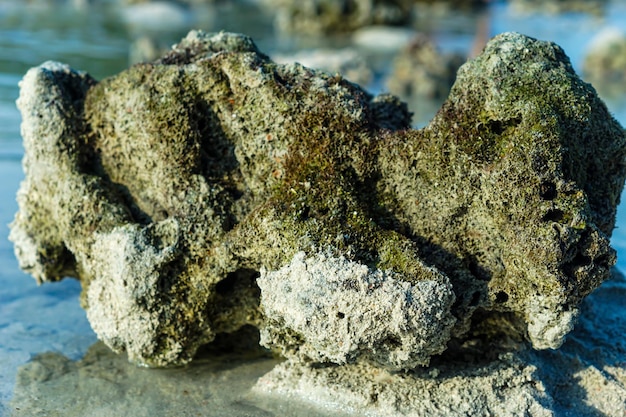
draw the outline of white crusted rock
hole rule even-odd
[[[448,279],[435,270],[424,266],[422,281],[410,283],[391,271],[372,270],[365,265],[339,257],[334,257],[322,254],[307,258],[303,252],[298,252],[288,265],[277,271],[263,271],[257,282],[261,289],[261,306],[267,319],[261,331],[261,343],[269,347],[279,347],[284,355],[317,362],[351,363],[361,356],[389,369],[406,369],[428,364],[430,357],[443,351],[450,337],[450,331],[455,320],[451,313],[451,307],[455,297]]]

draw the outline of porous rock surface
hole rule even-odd
[[[21,266],[41,282],[75,276],[83,285],[82,301],[96,334],[115,351],[127,351],[129,360],[154,367],[189,362],[199,346],[222,334],[250,324],[260,328],[266,344],[304,363],[356,363],[361,359],[389,369],[412,368],[445,348],[470,344],[481,349],[526,339],[537,349],[558,347],[572,327],[580,300],[607,278],[616,256],[608,244],[624,179],[625,134],[589,85],[578,79],[561,48],[511,32],[494,38],[479,57],[461,67],[449,98],[432,122],[422,130],[410,130],[407,107],[390,95],[374,97],[350,82],[296,65],[275,65],[243,35],[192,33],[157,62],[137,65],[99,83],[86,74],[51,61],[29,71],[22,82],[18,104],[23,116],[25,179],[17,196],[20,208],[10,230]],[[332,329],[341,346],[319,333]]]
[[[370,271],[367,266],[344,258],[327,257],[322,254],[306,260],[304,252],[299,252],[287,266],[273,272],[262,271],[261,278],[257,281],[263,295],[263,310],[268,318],[261,331],[261,344],[269,347],[282,346],[284,355],[315,362],[330,362],[341,364],[353,362],[360,356],[393,369],[409,369],[429,363],[430,356],[443,352],[450,337],[450,331],[455,320],[450,311],[455,298],[449,281],[433,268],[432,273],[433,279],[421,281],[412,285],[390,271]],[[295,342],[285,344],[284,328],[293,331]],[[298,338],[308,341],[303,345],[298,342]]]

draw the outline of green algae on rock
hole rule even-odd
[[[450,274],[452,282],[464,288],[455,292],[467,309],[480,305],[479,316],[501,330],[510,324],[527,336],[536,348],[557,348],[569,330],[581,299],[606,279],[616,256],[608,241],[614,226],[615,211],[624,182],[624,135],[594,91],[577,77],[563,51],[555,45],[512,34],[503,34],[491,41],[480,56],[461,67],[449,98],[431,123],[423,130],[394,136],[379,158],[382,169],[381,177],[395,213],[411,234],[435,247],[425,259]],[[460,269],[464,279],[454,279]]]
[[[480,56],[462,67],[450,96],[433,121],[422,131],[409,130],[410,118],[405,105],[389,94],[374,97],[353,83],[297,65],[275,65],[244,35],[192,33],[157,62],[137,65],[100,83],[59,63],[46,63],[29,71],[22,82],[18,105],[22,113],[26,177],[18,194],[19,209],[10,231],[21,266],[41,282],[75,276],[83,285],[82,301],[95,332],[115,351],[127,351],[130,361],[154,367],[189,362],[200,345],[247,325],[260,327],[265,343],[288,357],[310,362],[354,363],[363,360],[395,370],[423,365],[449,345],[479,339],[492,346],[504,340],[529,340],[535,348],[558,347],[571,327],[580,300],[607,278],[616,256],[608,244],[625,175],[625,134],[590,87],[579,80],[560,47],[517,34],[502,34],[490,42]],[[308,275],[307,303],[297,303],[303,268],[318,272]],[[339,349],[319,333],[331,328],[346,345]],[[353,305],[369,298],[380,300],[369,307]],[[316,320],[293,320],[296,313]],[[405,300],[392,303],[392,293]]]

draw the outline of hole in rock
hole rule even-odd
[[[469,306],[473,307],[478,306],[481,298],[481,296],[480,292],[474,292],[472,295],[471,300],[470,298]]]
[[[472,275],[479,280],[484,281],[488,281],[491,279],[491,275],[488,270],[478,263],[478,260],[473,259],[468,262],[468,268]]]
[[[391,348],[399,348],[402,344],[400,340],[398,338],[391,336],[392,337],[388,337],[384,340],[383,345],[385,345]]]
[[[549,201],[554,199],[557,197],[557,193],[556,186],[553,182],[547,181],[541,183],[539,189],[539,195],[542,200],[546,200]]]
[[[490,121],[488,126],[490,131],[497,135],[501,135],[504,131],[504,127],[502,122],[498,120],[493,120],[491,121]]]
[[[228,355],[232,357],[239,357],[249,359],[255,357],[260,357],[267,356],[268,350],[259,345],[260,338],[259,329],[251,325],[245,325],[231,333],[219,333],[215,335],[215,339],[209,343],[200,347],[195,356],[196,359],[203,358],[213,360],[220,355]],[[228,367],[228,360],[221,365]]]
[[[503,303],[507,302],[509,298],[509,296],[506,292],[502,291],[499,291],[496,295],[495,299],[496,303],[502,304]]]
[[[559,209],[551,209],[542,217],[542,221],[548,221],[559,222],[563,219],[564,215],[563,211]]]
[[[592,258],[579,253],[577,253],[573,259],[563,265],[563,269],[565,273],[569,276],[573,278],[579,273],[580,269],[592,264]]]
[[[586,266],[590,264],[591,264],[592,260],[591,257],[580,254],[577,254],[571,262],[570,264],[573,268],[577,268],[582,266]]]
[[[345,318],[345,313],[341,312],[337,312],[337,316],[340,320],[341,319]]]
[[[593,260],[594,264],[599,265],[607,265],[613,262],[611,259],[611,257],[609,254],[605,254],[598,257]]]
[[[308,206],[304,206],[301,211],[300,214],[300,219],[303,221],[309,219],[310,215],[310,207]]]
[[[521,123],[521,118],[515,116],[514,118],[502,121],[500,120],[490,120],[487,126],[490,131],[495,135],[499,135],[503,134],[505,130],[509,127],[515,127]]]
[[[243,268],[230,273],[222,280],[216,284],[215,289],[218,294],[225,295],[234,294],[236,287],[249,286],[251,282],[254,282],[259,275],[259,273],[252,269]]]

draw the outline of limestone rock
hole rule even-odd
[[[233,331],[246,324],[260,324],[259,290],[255,283],[261,265],[274,270],[288,262],[296,252],[312,247],[303,240],[307,232],[302,228],[292,230],[290,224],[303,223],[306,207],[299,203],[294,187],[303,185],[308,173],[287,168],[299,165],[296,157],[288,158],[289,146],[300,157],[310,143],[301,143],[306,131],[317,132],[311,142],[323,147],[331,145],[336,133],[347,127],[366,132],[378,125],[393,129],[408,127],[409,113],[395,97],[373,97],[349,82],[296,65],[276,66],[245,36],[227,34],[207,35],[194,31],[158,63],[138,65],[98,84],[87,75],[51,61],[29,71],[23,80],[18,105],[23,115],[26,178],[18,195],[20,209],[10,232],[21,267],[33,274],[39,282],[55,281],[69,275],[80,279],[84,290],[81,298],[91,324],[101,339],[116,351],[127,351],[131,361],[154,367],[189,362],[200,345],[212,340],[216,333]],[[357,201],[344,205],[352,190],[335,195],[328,197],[318,194],[328,217],[347,212]],[[310,238],[324,244],[329,229],[336,228],[331,237],[339,236],[339,219],[323,227]],[[352,227],[376,230],[358,209]],[[332,170],[320,183],[335,188]],[[392,233],[390,237],[411,246],[410,240]],[[326,162],[323,153],[317,151],[317,163]],[[358,158],[363,146],[349,150]],[[339,247],[348,250],[351,238]],[[307,165],[312,174],[318,172],[315,166]],[[363,142],[372,141],[364,132]],[[356,181],[346,178],[348,187]]]
[[[525,363],[519,358],[509,353],[498,360],[486,363],[481,366],[456,363],[454,369],[449,371],[436,369],[431,372],[394,373],[363,363],[334,367],[312,368],[297,362],[283,362],[267,374],[260,378],[254,389],[260,394],[306,402],[314,398],[317,403],[326,405],[327,409],[340,413],[344,410],[350,410],[353,415],[365,415],[379,417],[413,416],[418,417],[434,416],[439,417],[458,415],[480,415],[552,417],[552,402],[542,383],[532,381],[536,367]]]
[[[388,195],[387,203],[408,234],[416,237],[424,260],[449,275],[458,299],[459,329],[462,333],[471,324],[463,319],[472,315],[473,328],[495,336],[493,331],[526,336],[536,348],[557,348],[572,325],[581,299],[605,280],[616,258],[608,240],[614,227],[615,211],[624,182],[624,134],[594,91],[577,77],[563,51],[553,43],[541,42],[516,34],[507,33],[498,36],[488,43],[481,55],[461,67],[449,97],[431,123],[424,130],[392,135],[379,156],[382,180],[377,184],[383,195]]]
[[[608,244],[624,179],[624,133],[590,87],[578,79],[560,47],[516,34],[502,34],[490,42],[480,56],[461,68],[449,99],[425,130],[410,130],[407,107],[392,95],[372,96],[351,82],[297,65],[276,65],[243,35],[191,33],[159,61],[138,65],[100,82],[61,64],[48,62],[27,72],[18,102],[23,118],[25,179],[18,194],[19,210],[10,230],[20,265],[42,283],[72,276],[81,280],[83,305],[98,336],[116,351],[126,351],[131,361],[155,367],[189,362],[200,345],[249,324],[264,329],[265,341],[292,358],[314,361],[358,362],[361,358],[393,369],[425,364],[446,345],[453,348],[467,343],[486,349],[527,338],[535,348],[558,347],[572,325],[580,300],[607,278],[616,256]],[[296,302],[299,289],[288,286],[303,279],[290,271],[309,265],[316,273],[307,281],[311,304]],[[363,331],[340,326],[364,324],[397,308],[393,321]],[[350,347],[331,347],[321,330],[334,328]],[[295,322],[293,314],[306,314],[312,306],[319,306],[314,327]],[[359,305],[371,297],[381,300],[371,311]],[[332,291],[355,279],[357,290]],[[366,297],[365,283],[375,283],[378,289]],[[330,307],[329,300],[345,304],[346,312]]]
[[[450,337],[450,330],[455,321],[450,311],[455,298],[447,278],[435,270],[423,266],[423,280],[413,285],[390,272],[370,271],[365,265],[339,258],[321,255],[306,260],[304,252],[299,252],[287,266],[273,272],[263,272],[257,282],[262,291],[261,307],[268,318],[261,330],[261,344],[270,347],[281,347],[285,357],[293,356],[306,362],[331,362],[341,364],[353,362],[358,358],[363,357],[385,367],[393,369],[408,369],[427,364],[432,356],[443,352]],[[283,331],[286,327],[292,334],[290,339],[284,338]],[[425,280],[430,273],[432,280]]]

